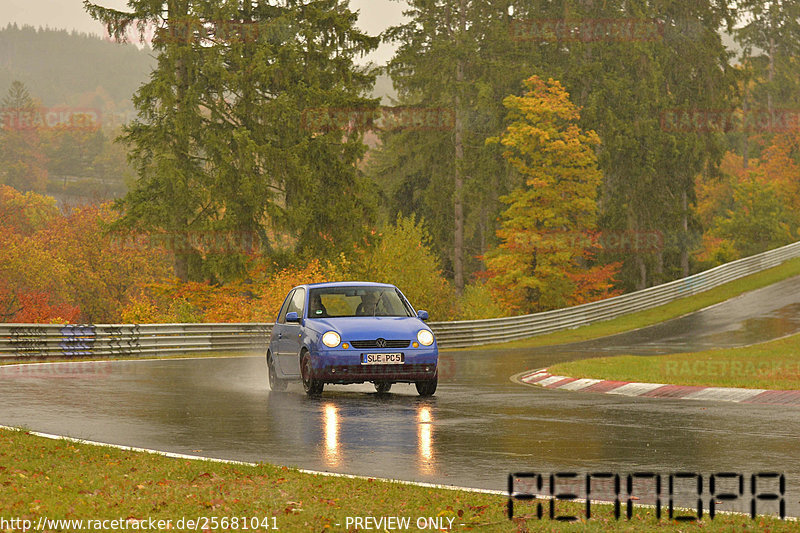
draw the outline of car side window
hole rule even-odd
[[[290,312],[297,312],[300,317],[302,317],[304,308],[305,300],[305,289],[296,289],[294,294],[288,307],[287,313]]]
[[[285,317],[288,311],[289,306],[291,301],[292,301],[292,297],[295,291],[291,291],[287,296],[285,300],[280,309],[276,322],[281,324],[285,323]]]

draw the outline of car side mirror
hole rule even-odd
[[[429,315],[427,311],[423,310],[418,310],[417,313],[417,317],[422,320],[425,321],[429,320]]]
[[[297,312],[290,312],[288,313],[287,313],[285,318],[286,322],[300,323],[300,318]]]

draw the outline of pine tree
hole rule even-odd
[[[17,80],[13,82],[0,103],[0,112],[4,116],[0,121],[0,184],[6,184],[20,191],[44,192],[48,181],[47,159],[42,146],[38,122],[39,116],[36,103],[23,83]]]
[[[623,261],[620,279],[623,288],[639,289],[690,274],[689,256],[693,243],[690,237],[697,227],[691,216],[691,206],[695,202],[694,179],[698,172],[714,172],[724,151],[724,138],[721,132],[701,127],[691,130],[669,128],[664,119],[673,111],[701,112],[725,109],[732,107],[736,78],[729,62],[731,55],[724,47],[718,31],[732,24],[732,12],[726,3],[715,0],[688,1],[630,2],[612,1],[588,5],[577,2],[561,2],[564,12],[577,19],[604,20],[634,20],[651,30],[642,37],[564,43],[554,62],[558,76],[582,108],[582,125],[595,129],[603,142],[598,154],[604,177],[599,224],[603,230],[643,232],[660,231],[665,237],[662,250],[633,250],[601,254],[602,261]]]
[[[413,208],[424,217],[445,266],[460,291],[471,272],[481,268],[472,258],[483,254],[491,242],[500,195],[510,189],[511,175],[496,148],[485,146],[484,139],[502,132],[503,107],[501,99],[517,90],[523,78],[531,74],[536,57],[528,43],[515,42],[511,30],[514,1],[481,2],[473,0],[410,0],[409,23],[388,29],[384,38],[399,45],[388,69],[403,104],[450,110],[453,118],[449,131],[405,131],[384,135],[384,147],[377,158],[373,173],[385,186],[393,210],[406,214]]]
[[[322,108],[368,108],[376,103],[361,96],[375,76],[355,66],[352,59],[377,47],[377,42],[354,28],[356,17],[343,0],[284,0],[272,2],[241,0],[189,2],[174,0],[168,2],[131,2],[134,11],[123,13],[86,3],[89,13],[107,23],[109,34],[122,37],[131,25],[152,23],[158,26],[153,46],[158,54],[158,67],[133,98],[140,117],[127,127],[124,135],[140,176],[135,186],[119,206],[126,214],[119,225],[168,232],[227,231],[242,235],[257,234],[268,253],[273,236],[288,232],[298,253],[325,253],[342,249],[359,234],[370,215],[369,203],[363,200],[362,181],[354,165],[364,151],[359,132],[346,135],[339,130],[325,132],[302,127],[304,112]],[[175,271],[180,279],[224,279],[244,271],[245,255],[206,256],[195,250],[176,253]]]

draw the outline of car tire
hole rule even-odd
[[[268,352],[267,355],[268,380],[269,386],[271,391],[277,392],[281,392],[286,390],[287,386],[287,381],[277,377],[277,373],[275,369],[275,365],[274,361],[270,352]]]
[[[416,389],[419,395],[425,397],[432,396],[435,392],[437,388],[438,382],[438,369],[433,379],[429,380],[415,382]]]
[[[385,381],[379,381],[374,383],[375,388],[378,394],[386,394],[391,390],[393,383]]]
[[[315,378],[311,358],[309,352],[304,352],[301,361],[301,370],[303,387],[307,395],[312,396],[317,396],[322,393],[324,386],[324,382]]]

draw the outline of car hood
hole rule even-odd
[[[387,339],[405,339],[414,340],[418,331],[422,329],[430,329],[419,318],[413,317],[343,317],[341,318],[308,319],[306,327],[311,327],[321,333],[332,330],[340,334],[343,341],[362,340],[369,340],[381,337]]]

